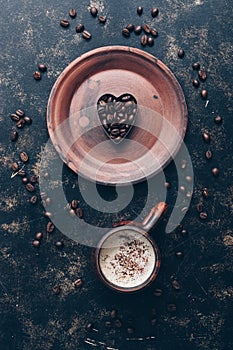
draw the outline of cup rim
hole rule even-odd
[[[161,262],[160,252],[158,247],[152,238],[146,231],[141,228],[131,225],[126,225],[114,228],[107,232],[100,240],[96,249],[95,256],[96,265],[97,271],[99,276],[102,281],[106,285],[113,290],[124,293],[130,293],[140,291],[148,286],[154,281],[158,274],[160,268]],[[106,278],[101,269],[99,261],[100,256],[100,252],[105,241],[111,236],[117,232],[127,230],[135,231],[143,235],[151,244],[154,251],[155,257],[155,262],[153,270],[150,276],[145,281],[138,285],[133,287],[127,287],[127,288],[119,286],[111,282]]]

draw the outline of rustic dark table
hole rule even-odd
[[[117,349],[121,350],[136,349],[190,350],[194,349],[229,350],[233,348],[232,335],[232,261],[232,247],[233,243],[231,215],[233,210],[232,165],[232,57],[233,53],[232,32],[232,3],[228,1],[201,0],[131,1],[91,1],[108,20],[103,27],[88,11],[89,1],[49,1],[15,0],[1,1],[0,38],[0,148],[1,152],[0,163],[1,190],[0,199],[0,350],[7,350],[52,350]],[[46,123],[46,105],[50,91],[56,79],[66,66],[77,57],[94,48],[107,45],[126,45],[142,48],[138,37],[133,34],[127,39],[121,35],[122,27],[131,22],[136,24],[149,23],[158,29],[159,35],[153,46],[144,49],[163,61],[174,72],[184,91],[189,111],[189,124],[185,142],[190,154],[194,171],[194,192],[189,209],[180,226],[171,233],[165,233],[165,227],[177,195],[177,172],[173,161],[165,170],[166,179],[172,184],[166,197],[170,208],[159,225],[160,234],[156,238],[162,254],[162,267],[158,277],[151,287],[141,293],[130,296],[119,295],[109,290],[99,282],[90,264],[90,248],[77,243],[66,237],[57,229],[52,233],[46,233],[47,218],[42,215],[44,210],[39,202],[33,206],[29,201],[31,195],[22,183],[20,176],[12,177],[11,163],[19,160],[19,153],[26,150],[31,160],[24,166],[28,176],[38,171],[41,155],[48,138]],[[147,194],[146,182],[136,185],[132,202],[119,214],[104,214],[94,210],[87,205],[80,194],[76,175],[65,166],[63,170],[64,186],[68,200],[78,198],[84,214],[83,221],[105,227],[109,227],[120,218],[134,219],[141,210]],[[19,130],[19,139],[15,142],[10,141],[10,133],[15,123],[8,116],[18,108],[22,109],[33,118],[32,124]],[[191,65],[197,60],[208,73],[207,80],[196,90],[192,85],[192,80],[198,75]],[[86,41],[75,31],[75,25],[81,22],[92,32],[92,40]],[[34,81],[33,74],[39,62],[45,63],[48,69],[40,81]],[[112,200],[117,196],[114,189],[100,186],[99,190],[104,200]],[[37,232],[44,232],[44,237],[39,248],[33,247],[32,242]],[[200,220],[196,205],[201,202],[208,218]],[[157,18],[152,19],[150,12],[152,6],[158,6],[160,11]],[[61,18],[69,18],[71,27],[64,29],[59,23]],[[209,144],[203,141],[202,130],[209,131],[211,139]],[[70,20],[68,12],[73,7],[77,9],[77,17]],[[138,5],[144,6],[144,13],[140,18],[135,11]],[[79,278],[83,280],[82,288],[74,288],[73,282]],[[200,96],[201,89],[208,89],[208,98],[204,101]],[[204,157],[207,150],[213,151],[213,157],[210,161]],[[177,57],[178,48],[184,49],[185,55],[183,59]],[[207,186],[211,195],[204,199],[202,191]],[[215,124],[214,119],[219,114],[223,119],[222,124]],[[219,168],[219,176],[214,177],[211,171],[213,167]],[[155,289],[162,289],[162,296],[154,296]],[[55,294],[52,288],[60,285],[60,294]],[[168,304],[176,304],[176,311],[169,310]],[[117,317],[111,318],[110,312],[117,309]],[[174,280],[180,284],[180,290],[176,290]],[[155,193],[151,199],[156,202],[159,196]],[[88,188],[90,182],[84,181],[83,186]],[[56,242],[63,242],[63,247],[56,246]],[[36,184],[36,196],[40,189]]]

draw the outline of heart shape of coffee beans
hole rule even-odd
[[[131,94],[127,93],[117,97],[111,94],[106,94],[100,97],[97,103],[97,109],[99,118],[104,130],[106,134],[114,143],[118,144],[128,135],[134,124],[136,119],[137,113],[137,102],[135,98]]]

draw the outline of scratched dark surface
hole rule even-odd
[[[232,3],[228,1],[205,0],[185,1],[181,0],[151,1],[96,1],[97,7],[108,19],[104,27],[88,13],[89,1],[36,1],[28,0],[1,1],[0,28],[0,175],[1,179],[0,216],[0,350],[36,350],[119,349],[168,350],[191,349],[231,350],[233,346],[232,337],[232,259],[233,236],[232,231],[233,192],[232,181],[232,57],[233,53],[232,32]],[[191,156],[194,172],[194,192],[190,207],[181,225],[189,232],[185,237],[179,228],[170,234],[165,234],[165,227],[177,194],[177,180],[176,169],[173,163],[165,170],[166,178],[172,185],[166,198],[170,208],[159,225],[160,234],[155,238],[162,254],[162,267],[158,277],[151,287],[139,294],[128,296],[118,295],[105,288],[98,280],[90,264],[90,249],[74,242],[57,230],[51,234],[46,234],[47,219],[43,217],[43,209],[39,202],[34,206],[29,203],[30,196],[18,176],[11,179],[10,163],[19,160],[20,151],[27,151],[31,159],[25,168],[28,174],[38,171],[42,150],[48,139],[46,124],[46,105],[49,93],[57,77],[70,62],[83,53],[100,46],[115,44],[141,47],[138,36],[133,35],[128,39],[121,37],[121,27],[130,22],[137,24],[146,22],[156,27],[159,33],[154,46],[145,50],[155,55],[172,69],[184,90],[189,110],[189,125],[185,141]],[[135,195],[130,205],[118,216],[96,213],[86,205],[79,194],[77,176],[64,166],[64,187],[69,200],[76,197],[81,201],[85,221],[101,226],[109,225],[120,218],[133,219],[143,206],[147,193],[146,183],[135,185]],[[8,138],[13,124],[8,115],[18,108],[23,108],[33,119],[33,124],[19,131],[19,140],[13,144]],[[198,60],[207,71],[208,79],[201,85],[209,90],[208,104],[200,98],[200,88],[196,90],[191,82],[196,74],[192,69],[192,63]],[[94,35],[88,43],[75,33],[75,25],[82,21]],[[70,7],[76,7],[78,14],[67,30],[59,27],[60,18],[67,18]],[[38,83],[32,78],[38,61],[46,63],[48,70]],[[39,250],[31,245],[35,234],[40,231],[45,233]],[[207,220],[201,221],[195,205],[201,201],[208,216]],[[123,328],[117,328],[110,316],[111,309],[116,309]],[[103,198],[110,200],[115,198],[114,189],[101,188]],[[210,145],[204,143],[201,133],[205,128],[211,133]],[[159,18],[151,19],[150,10],[153,5],[160,8]],[[201,190],[207,186],[210,191],[210,199],[203,199]],[[83,287],[75,290],[73,283],[78,278],[83,278]],[[206,149],[212,149],[214,159],[206,161],[205,154]],[[182,289],[177,291],[171,286],[172,279],[178,280]],[[140,18],[136,13],[137,4],[144,6],[144,14]],[[216,165],[220,170],[219,177],[214,178],[210,170]],[[176,303],[177,311],[172,313],[166,309],[169,303]],[[224,122],[220,125],[214,124],[214,116],[220,114]],[[177,57],[177,51],[181,46],[185,51],[185,56],[182,60]],[[57,283],[62,289],[59,295],[54,295],[52,289]],[[59,250],[53,244],[61,239],[64,243],[63,249]],[[157,287],[163,290],[162,297],[156,297],[153,293]],[[179,259],[174,255],[178,251],[183,251],[184,259]],[[135,330],[134,334],[127,334],[127,328],[132,326]],[[93,323],[94,330],[86,330],[89,322]],[[150,325],[153,318],[157,318],[157,326]],[[106,320],[113,322],[109,329],[105,325]],[[157,194],[152,194],[153,200],[158,200]],[[82,186],[90,186],[87,180]]]

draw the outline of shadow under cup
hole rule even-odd
[[[160,254],[157,246],[145,230],[131,226],[123,226],[125,227],[116,228],[107,233],[100,242],[96,252],[96,263],[99,276],[104,283],[111,288],[117,291],[124,292],[131,292],[138,291],[149,285],[157,276],[160,266]]]

